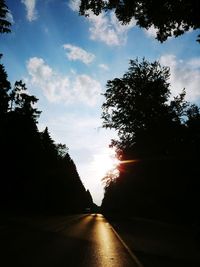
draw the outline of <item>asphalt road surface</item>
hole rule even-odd
[[[131,253],[117,234],[113,230],[111,226],[101,214],[84,214],[86,215],[60,217],[38,218],[14,218],[1,219],[0,226],[0,266],[4,267],[7,266],[35,266],[46,266],[50,267],[54,266],[58,267],[60,266],[71,267],[75,266],[80,267],[142,267],[135,256]]]

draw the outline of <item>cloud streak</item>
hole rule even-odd
[[[104,64],[100,64],[97,66],[105,71],[108,71],[109,69],[108,65]]]
[[[84,63],[85,64],[89,64],[95,59],[95,55],[91,53],[90,53],[83,49],[77,46],[76,46],[69,44],[65,44],[64,43],[63,48],[68,51],[66,54],[68,59],[71,60],[75,61],[78,60]]]
[[[21,0],[21,1],[25,6],[27,13],[26,18],[27,16],[27,20],[31,22],[37,19],[36,3],[36,0]]]

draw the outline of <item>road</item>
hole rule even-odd
[[[28,217],[1,219],[0,228],[0,264],[2,267],[11,266],[25,266],[27,267],[43,266],[53,267],[51,266],[84,267],[141,267],[130,251],[130,253],[120,240],[102,214],[84,214],[86,215],[42,218]]]
[[[109,222],[113,225],[115,229],[120,235],[129,247],[145,267],[195,267],[200,266],[200,242],[196,239],[195,234],[193,228],[189,225],[185,225],[175,224],[147,219],[141,218],[136,218],[127,216],[126,218],[114,216],[113,218],[109,217]]]

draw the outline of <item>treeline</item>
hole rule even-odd
[[[170,85],[168,81],[170,74],[169,68],[163,67],[157,62],[150,63],[144,59],[141,62],[137,59],[130,61],[130,66],[128,70],[122,78],[117,78],[107,82],[107,89],[104,95],[105,99],[102,116],[104,123],[104,127],[113,128],[118,132],[118,140],[113,140],[111,145],[115,147],[121,162],[119,166],[119,177],[115,179],[116,174],[111,173],[103,179],[106,180],[105,193],[102,205],[103,211],[109,213],[127,214],[131,216],[135,216],[174,221],[185,222],[197,222],[200,218],[199,205],[200,199],[200,111],[198,106],[190,103],[185,100],[185,89],[176,97],[172,98],[170,91]]]
[[[89,16],[91,11],[96,15],[105,12],[109,13],[112,9],[120,23],[125,24],[130,24],[133,18],[136,22],[136,25],[147,30],[152,27],[156,30],[155,34],[158,41],[162,42],[166,41],[171,36],[177,37],[185,33],[190,30],[195,30],[200,29],[200,19],[199,15],[200,11],[200,6],[199,1],[195,0],[172,1],[170,0],[159,1],[139,0],[130,1],[114,0],[98,0],[100,1],[92,0],[80,0],[79,13],[80,15]],[[200,42],[200,35],[198,35],[197,42]]]
[[[21,81],[17,81],[12,88],[3,64],[0,64],[0,152],[1,156],[0,165],[0,208],[5,211],[28,212],[51,212],[56,213],[63,212],[67,213],[72,212],[83,212],[86,208],[94,206],[90,192],[86,191],[81,181],[74,163],[69,154],[65,145],[55,143],[51,137],[47,127],[43,132],[39,132],[37,125],[37,120],[41,112],[34,105],[38,100],[35,96],[27,94],[26,85]]]

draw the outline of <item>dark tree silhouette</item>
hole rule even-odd
[[[41,138],[42,144],[44,148],[44,149],[47,153],[48,154],[48,158],[51,158],[55,156],[56,154],[56,148],[55,143],[51,137],[47,126],[44,131],[41,134]]]
[[[185,222],[198,220],[200,217],[198,210],[200,183],[198,178],[200,174],[199,172],[200,134],[200,113],[198,107],[185,101],[185,89],[171,101],[168,81],[169,75],[169,69],[161,66],[158,62],[151,63],[143,59],[140,63],[137,59],[130,61],[129,69],[122,78],[117,78],[107,82],[107,89],[104,95],[106,99],[102,107],[103,127],[113,128],[117,131],[119,139],[112,141],[112,146],[116,147],[122,161],[118,168],[120,173],[115,178],[114,172],[109,173],[104,177],[105,189],[105,193],[102,205],[104,212],[130,213],[134,215],[167,220],[176,220]],[[129,161],[126,165],[123,162]]]
[[[9,81],[8,80],[7,74],[3,65],[4,64],[0,64],[0,115],[1,117],[3,113],[4,114],[8,111],[9,101],[9,90],[11,89],[11,85]],[[1,60],[1,56],[2,56],[1,54],[0,58]]]
[[[8,33],[10,32],[10,28],[11,24],[8,20],[7,18],[9,11],[7,5],[6,5],[4,0],[0,0],[0,33]]]
[[[134,147],[136,153],[145,153],[150,154],[156,151],[164,153],[163,143],[166,143],[165,137],[182,114],[180,110],[185,108],[186,103],[183,100],[184,93],[174,99],[171,105],[167,104],[170,95],[168,79],[169,79],[169,68],[163,67],[156,61],[151,63],[143,59],[140,63],[138,59],[130,61],[130,66],[128,70],[122,78],[117,78],[107,82],[107,89],[104,95],[106,100],[102,106],[103,111],[102,115],[103,121],[103,127],[116,129],[119,139],[111,142],[115,146],[119,149],[132,148]]]
[[[68,149],[65,144],[64,144],[58,143],[60,144],[56,144],[56,149],[59,157],[64,158],[64,156],[68,153]]]
[[[16,81],[13,89],[10,94],[10,110],[13,111],[13,110],[16,112],[28,117],[34,121],[37,122],[37,118],[38,118],[41,112],[42,111],[38,111],[36,107],[35,109],[33,106],[38,100],[35,96],[31,95],[29,95],[26,93],[27,89],[25,83],[24,83],[20,80],[21,81]]]
[[[90,192],[85,190],[73,161],[69,155],[66,145],[62,144],[56,144],[51,137],[47,127],[43,132],[39,132],[37,126],[38,119],[41,112],[34,105],[38,100],[34,95],[28,95],[26,85],[21,81],[16,81],[12,89],[3,64],[0,64],[0,156],[1,160],[0,181],[0,205],[1,211],[18,213],[21,212],[43,212],[60,213],[83,212],[85,208],[94,206]],[[0,33],[6,33],[10,32],[11,23],[7,20],[8,10],[4,0],[0,0]],[[0,60],[2,56],[0,53]]]
[[[93,202],[93,200],[89,190],[87,190],[86,193],[86,195],[88,203],[90,203],[90,206]]]
[[[52,139],[47,127],[43,132],[39,132],[37,126],[37,121],[41,112],[37,110],[34,105],[38,100],[35,96],[26,94],[26,85],[21,81],[17,81],[12,88],[7,78],[7,74],[3,65],[0,65],[0,155],[1,159],[0,182],[0,204],[1,210],[8,212],[41,212],[62,213],[83,212],[86,207],[91,207],[94,205],[89,191],[86,191],[77,172],[76,166],[68,153],[67,145],[61,144],[55,144],[54,140]]]
[[[7,79],[7,74],[3,65],[1,63],[0,66],[0,117],[3,113],[7,112],[9,99],[8,91],[9,91],[11,87],[10,83]],[[8,9],[7,5],[6,5],[4,0],[0,0],[0,33],[9,33],[11,24],[7,19],[7,16],[9,12]],[[0,54],[0,61],[2,57],[2,54]]]
[[[132,18],[136,19],[138,25],[143,28],[148,29],[153,25],[157,30],[157,39],[162,42],[166,40],[169,36],[174,36],[176,37],[184,33],[190,29],[200,29],[200,4],[198,0],[176,0],[178,1],[168,0],[154,1],[144,0],[140,1],[136,0],[111,0],[107,1],[103,0],[98,1],[94,0],[81,0],[80,11],[80,15],[88,15],[88,11],[91,10],[98,16],[102,11],[106,11],[114,9],[116,16],[124,25],[130,22]],[[200,42],[200,39],[196,40]]]

